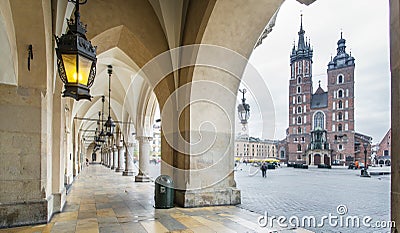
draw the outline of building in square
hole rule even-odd
[[[305,40],[305,32],[301,21],[297,47],[293,45],[290,57],[291,74],[289,84],[289,124],[286,141],[287,145],[288,162],[293,163],[303,163],[311,165],[326,164],[341,165],[356,161],[364,162],[364,143],[367,148],[368,158],[371,153],[371,137],[355,132],[354,99],[354,80],[355,58],[346,52],[346,41],[343,37],[342,32],[337,44],[337,53],[328,64],[327,71],[327,90],[323,89],[318,80],[318,87],[314,93],[313,88],[312,66],[313,62],[313,49],[309,41]]]

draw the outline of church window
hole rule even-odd
[[[298,127],[298,134],[301,134],[302,132],[302,131],[301,127]]]
[[[302,118],[299,116],[297,119],[297,123],[300,124],[302,123]]]
[[[309,63],[310,62],[306,61],[305,66],[305,74],[309,74]]]
[[[341,121],[343,120],[343,116],[342,112],[339,112],[338,115],[338,120]]]
[[[302,136],[302,142],[306,141],[305,140],[304,136],[303,138]]]
[[[343,96],[343,90],[339,90],[338,93],[338,98],[342,98]]]
[[[338,103],[338,109],[342,109],[343,107],[343,102],[340,100]]]
[[[302,107],[300,105],[297,109],[297,113],[299,114],[302,113]]]
[[[324,114],[321,112],[317,112],[314,116],[314,129],[319,128],[324,129]]]
[[[295,65],[294,64],[290,67],[292,68],[291,71],[292,78],[294,79],[295,75]]]
[[[337,82],[338,84],[342,84],[344,80],[344,78],[342,74],[339,74],[337,78]]]
[[[302,65],[303,67],[302,61],[299,61],[298,64],[298,74],[302,74]]]
[[[298,144],[297,147],[297,151],[300,152],[302,151],[301,144]]]
[[[301,77],[298,77],[297,83],[300,84],[301,84]]]
[[[301,96],[298,96],[297,98],[297,102],[300,103],[302,102]]]
[[[297,93],[301,93],[301,87],[299,85],[297,88]]]
[[[339,124],[338,126],[338,130],[339,132],[343,131],[343,127],[342,124]]]
[[[343,147],[340,143],[338,146],[339,151],[340,150],[344,149],[343,148]]]

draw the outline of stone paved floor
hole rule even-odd
[[[133,232],[150,232],[198,232],[202,233],[213,232],[288,232],[290,230],[261,228],[257,223],[259,215],[243,209],[232,206],[197,208],[176,208],[161,210],[153,208],[154,183],[134,183],[134,177],[126,177],[100,165],[90,165],[77,178],[73,184],[71,192],[67,196],[67,203],[62,213],[55,214],[50,223],[43,225],[30,226],[6,229],[0,229],[0,233],[7,232],[22,232],[26,233],[35,232],[50,232],[61,233],[78,232],[93,233],[102,232],[106,233]],[[309,231],[298,229],[289,232],[307,232]]]
[[[242,203],[239,207],[261,214],[268,212],[269,216],[285,216],[288,218],[292,216],[314,216],[318,219],[331,213],[337,215],[337,207],[344,204],[347,208],[348,212],[345,216],[370,216],[375,221],[388,221],[390,217],[390,175],[376,176],[369,178],[360,177],[360,170],[350,170],[346,168],[335,167],[331,169],[320,169],[311,167],[310,169],[297,169],[284,167],[273,170],[268,170],[266,179],[262,178],[259,169],[241,164],[235,174],[235,178],[242,195]],[[390,229],[343,228],[331,227],[326,223],[323,228],[306,228],[319,233],[342,232],[350,233],[357,232],[367,233],[372,232],[390,232]],[[387,168],[372,168],[369,170],[382,170]]]

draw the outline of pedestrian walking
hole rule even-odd
[[[262,177],[265,178],[266,178],[267,164],[265,162],[261,165]]]

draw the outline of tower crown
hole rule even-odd
[[[343,33],[341,31],[341,36],[337,43],[338,47],[337,48],[337,55],[332,59],[331,57],[331,61],[328,64],[328,70],[333,69],[355,65],[354,61],[355,61],[354,57],[353,57],[346,52],[346,44],[345,46],[346,41],[343,37]]]
[[[298,39],[297,49],[294,43],[292,50],[292,52],[290,56],[290,62],[292,63],[299,60],[308,59],[312,60],[313,53],[313,49],[312,49],[309,41],[307,42],[304,37],[305,33],[302,23],[302,14],[301,16],[301,20],[300,29],[298,33],[299,38]]]

